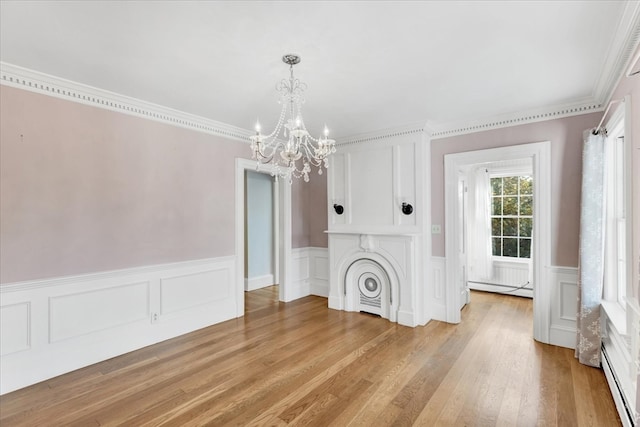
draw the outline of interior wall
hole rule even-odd
[[[328,248],[328,235],[326,232],[328,228],[328,211],[327,188],[327,179],[328,171],[323,169],[323,174],[319,176],[315,170],[308,184],[311,193],[308,203],[308,208],[305,216],[309,219],[309,246],[323,248]]]
[[[582,134],[584,130],[596,127],[603,113],[592,113],[577,116],[545,121],[432,140],[431,144],[432,224],[441,224],[442,234],[432,234],[432,256],[445,257],[444,178],[444,155],[449,154],[543,141],[551,141],[551,184],[554,191],[551,197],[551,217],[552,243],[551,264],[558,266],[578,266],[579,211],[581,182]]]
[[[292,210],[292,248],[301,248],[309,246],[309,221],[305,214],[307,209],[310,192],[309,183],[305,183],[302,179],[294,179],[291,184]]]
[[[273,179],[270,175],[252,171],[246,171],[246,233],[245,237],[246,241],[245,249],[247,253],[247,260],[246,267],[248,279],[273,274],[274,233],[273,226],[274,222],[273,213]]]
[[[316,168],[312,168],[312,172],[309,175],[309,182],[306,182],[302,179],[295,179],[292,183],[292,248],[317,247],[324,248],[328,248],[327,227],[327,171],[323,169],[323,174],[319,175]]]
[[[47,278],[230,255],[234,255],[234,188],[235,158],[249,156],[248,146],[223,138],[2,85],[0,92],[0,250],[0,283]]]

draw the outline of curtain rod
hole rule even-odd
[[[605,119],[611,107],[615,104],[622,102],[624,102],[624,98],[620,98],[620,99],[611,100],[605,110],[601,120],[600,121],[597,127],[593,130],[593,134],[596,135],[602,130],[602,126]]]

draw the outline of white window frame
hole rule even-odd
[[[530,176],[534,179],[533,183],[534,187],[533,197],[535,192],[535,180],[532,165],[530,164],[517,166],[497,167],[490,165],[488,167],[489,178],[507,177],[514,176]],[[494,262],[503,262],[527,264],[531,265],[532,261],[532,255],[528,258],[497,256],[495,256],[492,251],[491,257]],[[491,207],[492,197],[492,192],[490,187],[490,191],[488,195]],[[536,202],[534,196],[533,209],[536,210]],[[533,238],[534,234],[532,232],[531,240],[533,246]],[[494,215],[490,215],[491,218]]]
[[[631,199],[631,147],[629,135],[629,121],[625,119],[626,103],[622,103],[616,110],[609,120],[606,126],[608,133],[605,148],[606,173],[605,180],[606,203],[605,246],[605,258],[603,300],[616,305],[622,310],[626,310],[626,296],[631,294],[631,289],[628,289],[631,282],[632,246],[631,235],[626,231],[631,229],[631,217],[630,213]]]

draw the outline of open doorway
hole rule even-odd
[[[532,178],[535,183],[531,195],[534,202],[531,218],[532,223],[531,238],[536,244],[530,246],[531,280],[535,285],[532,292],[534,311],[534,339],[543,342],[549,343],[550,303],[551,291],[547,277],[550,264],[551,237],[550,228],[550,142],[542,142],[445,155],[445,217],[460,220],[446,221],[445,229],[446,274],[447,278],[446,299],[446,312],[447,322],[460,323],[460,308],[465,304],[462,300],[467,294],[469,269],[467,253],[471,245],[465,240],[465,236],[478,235],[465,218],[469,202],[461,191],[461,177],[468,179],[470,170],[482,170],[476,166],[524,161],[531,165]],[[490,233],[483,242],[488,245],[494,244]],[[496,237],[504,240],[503,234]]]
[[[273,268],[274,280],[278,285],[277,292],[279,301],[287,302],[293,299],[289,285],[291,274],[292,255],[291,240],[291,185],[285,180],[271,180],[273,192],[272,199],[273,229],[274,237],[272,262]],[[238,317],[244,315],[245,303],[246,239],[245,217],[246,191],[246,175],[248,171],[261,173],[270,178],[274,171],[271,165],[261,165],[257,171],[255,162],[247,159],[236,159],[235,200],[235,236],[236,248],[235,252],[236,266],[235,274],[236,280],[236,313]]]
[[[244,276],[245,298],[245,312],[249,309],[254,309],[258,307],[248,307],[247,293],[256,292],[262,296],[261,298],[251,298],[252,305],[258,304],[262,301],[271,303],[270,299],[279,300],[278,285],[278,237],[277,208],[278,202],[275,187],[275,178],[269,174],[246,169],[245,174],[245,201],[244,224],[245,230],[244,237],[245,241],[244,250],[245,263]]]
[[[464,266],[466,282],[469,289],[533,298],[533,288],[531,248],[535,245],[533,238],[533,189],[535,185],[533,177],[533,166],[531,158],[518,159],[468,165],[461,170],[459,180],[464,189],[464,199],[460,210],[464,219],[462,224],[463,256],[462,262]]]

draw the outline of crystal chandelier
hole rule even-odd
[[[325,125],[323,135],[318,139],[312,137],[307,130],[302,116],[301,107],[305,101],[303,93],[307,85],[293,76],[293,65],[300,63],[300,56],[293,54],[283,55],[282,61],[290,66],[290,79],[284,79],[276,86],[276,90],[281,93],[279,102],[282,108],[278,122],[273,132],[267,135],[261,134],[260,123],[256,123],[256,134],[250,137],[252,154],[252,158],[256,159],[258,168],[261,164],[270,164],[275,167],[273,175],[288,178],[291,183],[293,177],[297,178],[304,177],[305,182],[309,181],[308,174],[311,170],[311,166],[318,167],[318,173],[322,175],[322,168],[328,168],[328,156],[336,151],[334,140],[328,138],[328,130]]]

